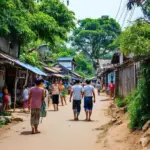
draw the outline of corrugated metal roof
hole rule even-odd
[[[66,77],[60,74],[53,74],[53,76],[63,78]]]
[[[8,60],[14,62],[12,63],[16,63],[16,64],[21,66],[22,67],[31,71],[39,75],[46,76],[48,75],[41,70],[40,69],[29,64],[24,63],[16,59],[11,57],[11,56],[1,53],[0,52],[0,56]]]
[[[73,57],[61,57],[57,60],[60,61],[72,61],[73,59]]]
[[[57,67],[52,67],[52,69],[57,71],[60,72],[61,70],[61,68]]]
[[[45,70],[46,68],[46,70],[51,72],[53,73],[57,73],[59,72],[49,67],[44,67]]]

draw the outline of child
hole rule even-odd
[[[4,87],[3,90],[3,110],[6,111],[8,109],[10,101],[10,93],[9,95],[7,87]]]

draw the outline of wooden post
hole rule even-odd
[[[17,92],[17,84],[19,79],[17,73],[18,75],[18,70],[17,68],[16,73],[15,83],[14,90],[14,111],[15,113],[16,106]]]
[[[29,75],[29,71],[27,69],[26,73],[26,77],[25,82],[23,88],[27,85]]]

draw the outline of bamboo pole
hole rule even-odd
[[[25,82],[23,87],[25,87],[27,85],[29,74],[29,70],[27,70],[26,73],[26,77]]]
[[[19,79],[17,73],[18,75],[18,70],[17,68],[16,73],[15,83],[14,90],[14,111],[15,113],[16,106],[17,92],[17,84]]]

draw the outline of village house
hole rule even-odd
[[[48,75],[36,67],[32,66],[28,64],[22,63],[24,62],[19,61],[20,50],[20,46],[16,39],[9,36],[7,37],[0,37],[0,93],[2,92],[2,88],[6,85],[11,96],[13,102],[17,100],[20,100],[22,93],[22,92],[24,85],[30,84],[31,85],[33,84],[34,80],[37,76],[38,75],[42,76],[46,76]]]
[[[108,84],[112,81],[114,81],[115,85],[115,95],[120,95],[118,96],[124,97],[128,95],[131,91],[137,87],[138,80],[139,78],[140,62],[138,61],[133,60],[131,54],[129,57],[125,57],[121,52],[115,52],[113,56],[109,65],[104,64],[103,72],[102,70],[99,76],[105,81],[103,81],[105,84],[107,88],[108,86]]]
[[[75,61],[73,57],[61,57],[58,59],[58,63],[68,69],[72,71],[76,70],[75,69]]]

